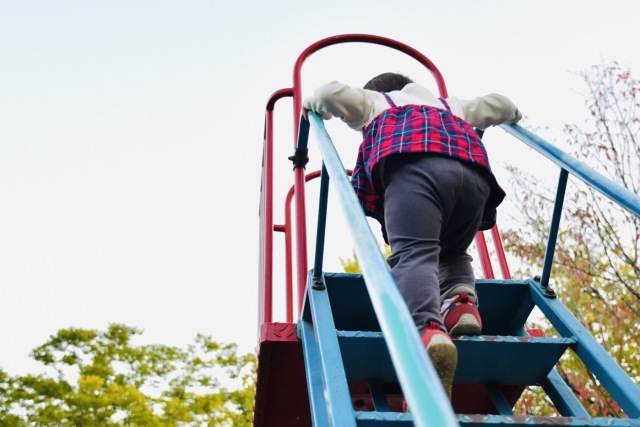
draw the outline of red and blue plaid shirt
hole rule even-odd
[[[382,224],[383,237],[387,242],[386,229],[384,223],[384,187],[382,183],[382,177],[378,176],[376,167],[383,158],[392,154],[405,153],[429,153],[454,157],[463,161],[479,165],[491,186],[491,192],[486,204],[479,230],[491,229],[496,223],[496,208],[506,196],[491,171],[486,151],[479,136],[467,122],[454,115],[445,99],[440,99],[446,110],[424,105],[406,105],[398,107],[387,94],[383,93],[392,108],[384,111],[369,124],[362,129],[363,141],[360,146],[356,163],[353,171],[352,182],[359,200],[366,214],[378,220]]]

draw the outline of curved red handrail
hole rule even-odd
[[[358,42],[382,45],[399,51],[404,53],[415,59],[427,68],[433,75],[436,81],[439,93],[441,97],[447,98],[448,94],[444,80],[440,72],[433,62],[420,52],[405,44],[388,38],[378,36],[363,34],[346,34],[329,37],[321,40],[311,45],[300,54],[295,64],[293,77],[294,81],[294,120],[296,128],[293,136],[297,138],[298,131],[297,127],[298,125],[297,119],[299,118],[302,101],[301,96],[301,72],[302,66],[308,57],[319,50],[329,46],[344,43]]]
[[[294,148],[297,143],[299,120],[302,101],[301,93],[302,89],[301,82],[301,72],[302,66],[308,57],[319,50],[332,45],[356,42],[382,45],[402,52],[412,57],[425,66],[433,75],[437,83],[439,93],[441,97],[448,98],[445,82],[440,72],[432,61],[420,52],[405,44],[385,37],[363,34],[345,34],[326,38],[311,45],[300,54],[294,66],[293,85],[294,93],[293,97],[294,141]],[[298,167],[295,172],[296,204],[296,238],[297,260],[298,286],[303,288],[306,282],[307,268],[306,217],[304,193],[304,171]]]
[[[260,324],[272,321],[272,279],[273,231],[284,232],[286,241],[287,283],[287,322],[292,321],[293,305],[291,221],[291,199],[295,193],[297,276],[300,309],[306,283],[307,265],[306,216],[304,183],[319,176],[319,171],[305,175],[303,168],[297,167],[294,171],[294,185],[287,194],[284,225],[273,225],[273,111],[278,100],[287,97],[293,97],[294,141],[294,149],[297,144],[299,120],[302,101],[301,70],[306,59],[314,53],[326,47],[338,44],[355,42],[382,45],[402,52],[417,60],[431,72],[436,82],[440,96],[446,98],[448,94],[444,80],[438,68],[423,54],[409,46],[389,38],[364,34],[344,34],[326,38],[309,46],[300,54],[295,63],[293,77],[293,87],[279,90],[272,94],[266,105],[262,189],[260,208],[261,215],[260,230],[261,255],[260,260]],[[480,260],[485,278],[493,278],[494,276],[484,234],[479,232],[476,239]],[[503,278],[511,278],[497,227],[491,230]]]
[[[260,211],[260,247],[259,270],[259,324],[272,321],[273,275],[273,158],[273,111],[276,102],[280,99],[293,96],[293,88],[286,88],[274,92],[270,97],[266,105],[263,152],[263,168],[261,188]]]
[[[266,111],[274,111],[275,103],[281,98],[294,96],[294,88],[285,88],[276,91],[271,95],[267,103],[266,107]]]

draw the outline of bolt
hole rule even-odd
[[[354,405],[356,408],[360,408],[364,407],[365,403],[364,400],[359,399],[354,402]]]
[[[544,295],[546,298],[553,299],[558,297],[558,294],[556,294],[556,291],[552,290],[554,289],[547,286],[546,288],[542,288],[544,291]]]
[[[323,290],[326,288],[324,282],[320,279],[316,279],[313,284],[312,287],[312,289],[317,290]]]
[[[540,282],[541,281],[541,277],[540,275],[536,275],[533,280],[537,282]]]

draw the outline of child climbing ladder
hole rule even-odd
[[[486,151],[474,127],[481,129],[505,123],[517,123],[522,117],[516,106],[506,97],[494,94],[463,101],[453,96],[443,100],[402,74],[386,73],[372,79],[361,90],[335,81],[322,86],[303,102],[303,115],[312,110],[326,119],[338,117],[354,130],[362,131],[363,137],[353,174],[352,182],[365,213],[381,222],[384,240],[390,244],[392,254],[388,260],[391,270],[446,391],[450,396],[457,360],[457,351],[448,335],[480,335],[482,324],[476,305],[475,280],[468,249],[477,231],[491,228],[495,223],[496,209],[505,196],[491,171]]]

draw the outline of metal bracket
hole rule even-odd
[[[309,160],[308,155],[308,149],[302,150],[296,148],[294,155],[288,157],[288,160],[292,161],[294,170],[299,167],[305,168]]]

